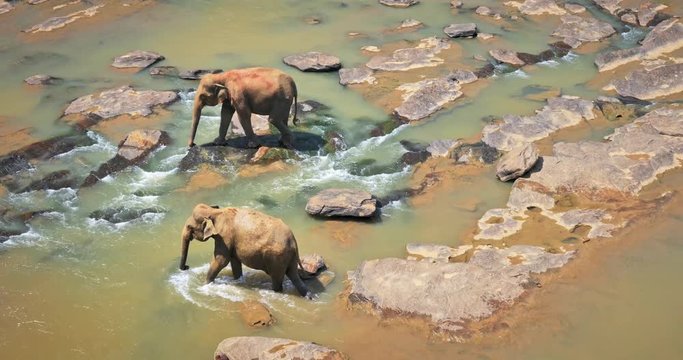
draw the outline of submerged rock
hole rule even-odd
[[[24,80],[25,83],[29,85],[50,85],[62,79],[45,74],[37,74],[29,77]]]
[[[28,33],[48,32],[57,29],[62,28],[71,23],[81,18],[86,17],[91,17],[97,14],[99,9],[104,6],[104,4],[100,5],[93,6],[87,9],[81,10],[64,16],[52,17],[43,22],[21,31]]]
[[[303,270],[309,274],[313,274],[314,275],[319,273],[327,269],[327,266],[322,256],[318,254],[308,254],[310,255],[305,255],[300,258],[303,267],[302,271]]]
[[[504,63],[518,67],[526,64],[518,57],[516,52],[508,50],[502,49],[493,49],[489,50],[489,54],[496,60],[499,62]]]
[[[483,142],[480,142],[472,144],[466,144],[458,143],[450,152],[450,156],[459,163],[472,164],[492,164],[499,158],[500,152],[495,148]]]
[[[399,49],[394,51],[391,56],[378,55],[373,57],[367,62],[366,66],[371,69],[389,71],[405,71],[417,68],[436,66],[443,63],[443,59],[436,57],[437,54],[446,49],[450,49],[450,45],[447,39],[443,39],[432,37],[430,38],[422,39],[416,47],[412,48]]]
[[[408,255],[420,258],[424,258],[439,262],[448,262],[460,258],[473,248],[472,245],[465,245],[454,248],[443,245],[410,243],[406,245],[406,251]]]
[[[136,50],[117,57],[116,57],[111,65],[116,68],[136,68],[143,69],[157,62],[165,59],[165,57],[158,53],[150,51]]]
[[[356,68],[344,68],[339,70],[339,75],[340,79],[339,82],[341,85],[358,84],[365,83],[372,84],[376,84],[376,79],[373,75],[373,71],[365,67],[358,67]]]
[[[251,158],[250,162],[256,164],[268,164],[274,162],[298,158],[295,152],[291,150],[284,148],[273,148],[262,146],[255,153]]]
[[[89,218],[97,220],[105,220],[113,224],[119,224],[144,218],[144,215],[149,214],[154,214],[165,213],[164,209],[157,207],[140,208],[122,207],[117,207],[115,208],[108,208],[101,210],[96,210],[89,214]]]
[[[355,270],[349,272],[345,298],[350,305],[385,319],[392,318],[422,320],[427,323],[431,331],[449,339],[460,340],[467,337],[469,322],[485,319],[501,308],[509,306],[535,284],[532,275],[561,267],[573,257],[574,253],[551,254],[538,247],[517,245],[506,249],[483,247],[475,249],[469,261],[465,263],[418,261],[390,258],[365,261]],[[459,292],[453,289],[467,289]]]
[[[404,92],[403,97],[403,102],[398,107],[394,109],[394,113],[400,118],[407,121],[414,121],[422,119],[441,109],[444,105],[462,96],[458,82],[449,77],[422,80],[416,83],[403,84],[397,89]]]
[[[45,140],[39,141],[23,147],[10,153],[0,157],[0,177],[12,174],[22,170],[31,168],[31,162],[36,161],[40,161],[49,159],[57,155],[65,153],[72,150],[77,147],[93,145],[95,141],[84,134],[77,134],[75,135],[64,135],[55,137]]]
[[[398,30],[402,30],[406,29],[415,28],[423,26],[423,24],[421,21],[414,19],[406,19],[401,22],[401,23],[397,28]]]
[[[462,143],[458,140],[446,139],[448,140],[437,140],[433,141],[426,147],[426,151],[429,152],[432,157],[447,157],[452,149],[453,149]]]
[[[649,25],[655,18],[658,14],[658,12],[667,8],[669,6],[649,1],[643,1],[639,6],[637,13],[638,21],[639,25],[644,27]]]
[[[564,43],[569,44],[572,48],[576,48],[586,42],[597,42],[612,35],[617,32],[609,23],[603,22],[591,17],[591,18],[582,17],[574,15],[566,15],[561,17],[562,24],[552,33],[552,36],[562,38]]]
[[[347,358],[344,355],[336,350],[313,343],[279,338],[255,337],[233,337],[223,340],[218,346],[214,354],[214,359],[219,360],[248,359],[289,359],[312,360],[343,360]]]
[[[30,191],[47,190],[56,190],[64,188],[76,188],[78,185],[77,181],[74,177],[70,170],[60,170],[49,173],[40,179],[32,182],[17,192],[21,193]]]
[[[452,24],[444,28],[444,33],[446,33],[449,37],[453,38],[468,37],[475,37],[477,34],[477,28],[476,24],[472,23],[464,23],[462,24]]]
[[[246,300],[240,303],[240,313],[243,320],[248,326],[255,327],[266,327],[271,325],[275,322],[275,318],[272,315],[268,308],[259,302],[254,300]]]
[[[617,15],[617,12],[622,9],[621,5],[619,4],[624,0],[593,0],[594,3],[608,12],[613,15]]]
[[[154,66],[156,67],[153,67],[149,70],[149,74],[153,76],[161,76],[176,77],[180,74],[177,68],[173,66]]]
[[[221,73],[224,70],[220,69],[192,69],[181,71],[178,75],[179,78],[187,80],[200,80],[204,75]]]
[[[379,4],[380,3],[387,6],[400,8],[404,8],[412,6],[417,4],[421,1],[417,0],[379,0]]]
[[[328,217],[356,217],[365,218],[374,216],[377,213],[378,207],[377,199],[371,194],[365,191],[349,189],[326,189],[309,199],[305,209],[307,213],[317,216]]]
[[[497,165],[496,172],[497,177],[503,182],[515,179],[521,176],[533,167],[539,158],[538,149],[533,143],[529,143],[513,148],[501,158]]]
[[[136,130],[128,134],[120,144],[116,156],[100,166],[97,170],[90,173],[81,186],[83,187],[92,186],[104,177],[128,167],[142,162],[151,152],[159,147],[170,143],[170,137],[166,131],[145,129],[143,130]]]
[[[335,71],[341,68],[341,63],[339,58],[335,56],[315,51],[288,56],[283,59],[284,63],[305,72],[324,72]]]
[[[556,15],[562,15],[567,14],[565,10],[559,6],[557,4],[554,0],[525,0],[524,2],[510,1],[504,2],[505,5],[517,8],[521,13],[528,15],[541,15],[545,14]]]
[[[10,2],[6,1],[0,1],[0,14],[3,14],[8,12],[14,9],[14,7]]]
[[[646,100],[653,99],[679,93],[683,90],[683,63],[678,64],[666,65],[650,70],[637,70],[627,74],[625,78],[614,80],[608,89],[613,89],[620,95]]]

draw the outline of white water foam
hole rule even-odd
[[[87,146],[77,147],[65,153],[55,156],[56,159],[61,159],[70,158],[77,154],[83,153],[102,152],[109,154],[110,156],[114,156],[117,151],[117,147],[106,139],[105,137],[92,131],[88,131],[85,135],[95,141],[95,143],[91,145]]]
[[[504,76],[509,77],[528,78],[530,77],[528,74],[521,69],[518,69],[513,72],[509,73],[508,73]]]
[[[8,247],[27,246],[31,246],[39,244],[43,238],[43,236],[35,230],[28,224],[29,230],[27,232],[17,235],[10,236],[4,243],[0,243],[0,249]]]
[[[579,55],[570,51],[566,55],[561,58],[563,61],[571,63],[572,62],[579,58]]]
[[[554,60],[550,59],[552,60],[543,61],[538,63],[538,65],[543,66],[554,68],[558,67],[560,64],[558,61]]]

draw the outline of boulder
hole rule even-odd
[[[248,359],[255,359],[310,360],[343,360],[347,358],[341,353],[333,349],[309,342],[305,342],[287,339],[276,338],[258,337],[253,336],[251,337],[233,337],[225,339],[218,345],[214,355],[214,359],[219,360]]]
[[[50,85],[62,79],[45,74],[37,74],[29,77],[24,80],[25,83],[29,85]]]
[[[561,96],[561,92],[560,88],[548,86],[540,85],[527,85],[522,89],[522,93],[525,99],[536,101],[546,101],[550,98],[555,98]]]
[[[37,161],[43,161],[72,150],[77,147],[93,145],[95,141],[84,134],[77,134],[73,135],[63,135],[40,141],[28,145],[0,157],[0,177],[13,174],[19,171],[28,169],[32,167],[31,163]]]
[[[213,168],[219,169],[232,170],[239,165],[247,163],[256,150],[248,149],[242,149],[233,147],[223,146],[208,145],[206,146],[197,146],[190,148],[187,154],[180,162],[178,166],[179,170],[184,172],[196,170],[202,165],[207,165]]]
[[[358,67],[356,68],[344,68],[339,70],[339,82],[341,85],[356,84],[366,83],[371,84],[376,84],[376,79],[373,75],[373,71],[366,67]]]
[[[470,37],[475,37],[477,34],[477,28],[476,24],[472,23],[463,23],[461,24],[452,24],[444,28],[444,33],[446,33],[449,37],[453,38]]]
[[[328,217],[355,217],[366,218],[371,217],[377,214],[378,206],[377,199],[371,194],[365,191],[359,190],[334,188],[324,190],[309,199],[305,209],[307,213],[315,216]]]
[[[453,149],[462,143],[458,140],[446,139],[448,140],[437,140],[433,141],[426,147],[426,151],[429,152],[432,157],[447,157],[452,149]]]
[[[83,119],[79,123],[84,127],[92,126],[100,120],[112,118],[125,114],[133,116],[148,116],[153,114],[153,109],[159,106],[163,107],[171,104],[179,99],[178,92],[171,91],[136,90],[129,86],[122,86],[122,87],[106,90],[99,93],[80,97],[70,103],[64,112],[64,116],[73,115],[80,115]]]
[[[573,252],[551,254],[539,247],[517,245],[503,250],[486,246],[475,249],[469,261],[464,263],[407,260],[395,258],[388,258],[364,261],[357,269],[348,273],[347,289],[344,294],[347,302],[352,307],[361,309],[383,319],[391,319],[424,321],[429,327],[431,332],[452,340],[463,340],[468,334],[468,323],[484,319],[500,309],[509,306],[535,285],[533,275],[564,266],[573,256]]]
[[[502,122],[486,125],[482,132],[482,141],[498,150],[509,151],[522,144],[542,139],[554,132],[564,128],[576,125],[584,121],[589,121],[595,119],[593,102],[570,96],[562,96],[555,98],[548,99],[548,104],[534,115],[528,116],[508,115],[503,117]]]
[[[312,51],[312,52],[297,54],[288,56],[283,59],[284,63],[305,72],[323,72],[336,71],[341,68],[341,63],[339,58],[335,56],[319,52]]]
[[[247,300],[240,303],[240,313],[243,320],[245,324],[251,327],[266,327],[272,325],[275,321],[275,320],[268,308],[259,302],[254,300]]]
[[[587,10],[586,9],[585,7],[578,4],[567,3],[566,5],[565,3],[565,9],[574,14],[578,14],[583,13]]]
[[[374,70],[395,71],[405,71],[418,68],[436,66],[443,63],[443,59],[436,57],[440,52],[451,47],[447,39],[433,37],[422,39],[416,47],[395,50],[390,56],[378,55],[371,58],[366,64],[367,67]]]
[[[402,30],[406,29],[415,28],[423,26],[423,24],[421,21],[414,19],[406,19],[401,22],[401,23],[397,28],[398,30]]]
[[[309,254],[301,257],[301,261],[303,270],[309,274],[317,274],[327,269],[325,262],[322,256],[318,254]]]
[[[474,82],[478,79],[477,75],[473,72],[468,70],[462,70],[458,69],[458,70],[453,71],[447,76],[451,79],[453,79],[456,81],[460,84],[466,84]]]
[[[111,65],[116,68],[136,68],[143,69],[157,62],[165,59],[165,57],[158,53],[150,51],[136,50],[117,57],[116,57]]]
[[[14,7],[10,2],[6,1],[0,1],[0,14],[3,14],[8,12],[14,9]]]
[[[173,66],[154,66],[156,67],[152,67],[149,71],[150,76],[159,76],[176,77],[180,74],[177,68]]]
[[[187,80],[200,80],[204,75],[220,73],[224,70],[220,69],[191,69],[182,71],[178,75],[179,78]]]
[[[563,39],[563,42],[571,46],[572,48],[576,48],[586,42],[597,42],[612,35],[617,32],[609,23],[603,22],[591,17],[582,17],[569,14],[561,17],[562,23],[551,35]]]
[[[675,51],[683,47],[683,26],[678,19],[673,18],[668,20],[663,21],[653,28],[642,41],[640,46],[632,48],[609,51],[598,54],[595,59],[595,63],[600,72],[611,70],[630,62],[656,58],[661,55]]]
[[[496,60],[499,62],[508,64],[517,67],[525,65],[525,62],[518,57],[516,52],[508,50],[502,49],[493,49],[489,50],[489,54]]]
[[[119,148],[116,156],[100,166],[97,170],[90,173],[83,183],[82,187],[92,186],[104,177],[121,170],[127,167],[141,163],[151,152],[159,147],[170,143],[170,136],[165,131],[157,130],[144,129],[142,130],[136,130],[128,134],[119,145]]]
[[[76,188],[78,184],[70,170],[59,170],[47,174],[40,179],[32,182],[17,192],[21,193],[30,191],[47,190],[56,190],[64,188]]]
[[[480,6],[475,9],[475,13],[479,15],[486,16],[492,16],[494,13],[489,7],[485,6]]]
[[[653,99],[679,93],[683,90],[683,63],[678,64],[666,65],[648,71],[647,69],[636,70],[626,75],[625,79],[618,79],[613,81],[606,89],[614,89],[620,96],[634,97],[638,99],[645,100]]]
[[[379,3],[383,5],[391,7],[404,8],[412,6],[417,4],[421,1],[417,0],[379,0]]]
[[[408,165],[412,166],[425,161],[432,155],[428,151],[424,150],[418,151],[409,151],[403,154],[400,159],[400,163],[404,165]]]
[[[461,0],[450,0],[450,7],[454,9],[458,9],[463,7],[463,1]]]
[[[271,133],[270,128],[270,123],[268,115],[263,115],[252,113],[250,123],[251,121],[252,129],[256,135],[266,135]],[[232,134],[241,136],[245,136],[245,133],[239,120],[239,115],[235,112],[231,119],[231,124],[229,134]]]
[[[644,27],[649,25],[654,20],[657,15],[659,11],[666,9],[669,6],[652,2],[648,0],[640,3],[637,13],[638,21],[639,25]]]
[[[450,151],[450,157],[456,160],[457,163],[470,164],[493,164],[499,158],[500,154],[496,148],[490,146],[483,142],[470,144],[466,143],[465,144],[459,143]]]
[[[523,144],[512,149],[499,160],[496,170],[496,174],[499,179],[504,182],[515,179],[521,176],[531,169],[536,163],[539,157],[538,148],[533,143]]]
[[[89,8],[72,13],[64,16],[52,17],[43,22],[21,31],[28,33],[48,32],[53,30],[62,28],[71,23],[79,19],[86,17],[91,17],[97,14],[99,9],[105,5],[103,4],[99,5],[96,5]]]
[[[617,14],[622,8],[620,4],[623,0],[593,0],[593,2],[601,8],[605,10],[609,13],[613,15],[617,15]]]
[[[407,121],[416,121],[429,116],[440,109],[446,104],[462,96],[458,82],[449,77],[427,79],[414,83],[403,84],[397,88],[403,92],[403,101],[399,106],[394,109],[394,114],[401,119]]]
[[[545,14],[554,15],[562,15],[567,14],[565,10],[559,6],[557,4],[554,0],[526,0],[522,2],[512,1],[508,1],[504,3],[505,5],[517,8],[520,12],[526,15],[541,15]]]
[[[623,22],[628,24],[637,26],[638,24],[638,22],[636,14],[631,12],[629,12],[622,15],[621,14],[620,20]]]

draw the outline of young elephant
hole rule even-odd
[[[237,112],[239,120],[248,140],[248,147],[254,148],[259,146],[251,125],[251,113],[269,115],[269,120],[281,133],[280,143],[289,148],[293,148],[291,133],[288,128],[288,120],[291,106],[294,101],[294,116],[293,121],[296,126],[297,89],[294,80],[288,75],[277,69],[257,67],[233,70],[217,74],[208,74],[202,77],[195,96],[193,111],[192,128],[188,146],[193,147],[202,108],[207,105],[212,106],[222,103],[220,128],[218,137],[213,142],[217,144],[224,144],[229,124],[234,113]]]
[[[186,260],[190,241],[195,239],[203,242],[213,237],[215,241],[214,255],[206,279],[207,283],[212,282],[223,268],[231,264],[234,279],[242,277],[242,263],[254,269],[262,270],[271,276],[273,290],[280,293],[283,289],[283,281],[286,274],[303,297],[311,298],[311,294],[299,276],[297,265],[301,266],[296,240],[290,228],[281,220],[250,209],[226,208],[213,207],[203,204],[197,204],[193,210],[192,214],[186,221],[182,231],[182,252],[180,262],[180,270],[187,270]]]

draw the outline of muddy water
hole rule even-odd
[[[613,256],[592,280],[568,280],[565,288],[559,285],[549,314],[562,314],[567,323],[542,322],[523,326],[519,341],[473,345],[431,343],[420,334],[399,326],[386,326],[364,315],[345,312],[338,300],[346,273],[365,259],[403,255],[408,241],[458,245],[485,210],[505,204],[510,186],[497,182],[491,172],[461,179],[465,185],[445,190],[428,205],[414,206],[404,202],[391,203],[378,223],[320,222],[307,217],[303,211],[306,200],[319,189],[340,185],[363,188],[381,196],[408,183],[411,169],[393,166],[403,151],[398,140],[428,141],[445,138],[470,138],[480,132],[488,115],[529,114],[543,103],[523,98],[528,85],[559,87],[562,93],[594,98],[598,91],[582,85],[595,75],[592,55],[575,54],[512,73],[500,73],[475,93],[421,124],[402,127],[384,137],[367,140],[371,127],[387,119],[385,111],[366,102],[357,92],[339,86],[337,74],[303,74],[280,63],[283,55],[315,49],[337,54],[348,67],[368,61],[359,47],[441,35],[441,28],[449,23],[477,21],[481,31],[504,35],[505,41],[488,44],[475,40],[462,40],[463,63],[475,67],[474,54],[483,54],[496,45],[534,53],[545,49],[553,23],[545,21],[510,23],[502,30],[499,25],[447,11],[443,1],[424,1],[420,6],[406,10],[388,9],[370,1],[322,2],[274,1],[193,2],[165,1],[115,21],[43,37],[16,36],[17,31],[39,20],[35,15],[18,9],[11,21],[0,24],[0,95],[3,115],[12,126],[30,126],[36,139],[64,133],[70,128],[57,118],[70,99],[102,89],[125,84],[157,89],[191,89],[196,82],[152,78],[144,71],[135,75],[110,69],[111,58],[133,49],[150,49],[166,55],[165,64],[185,68],[229,68],[260,65],[281,68],[294,76],[302,99],[314,99],[331,107],[326,121],[341,129],[350,148],[335,155],[309,156],[286,170],[250,178],[238,177],[233,169],[222,169],[227,182],[215,189],[181,192],[191,175],[176,170],[189,131],[191,91],[154,125],[170,132],[176,143],[154,153],[146,164],[115,175],[92,188],[79,191],[63,190],[3,196],[1,205],[18,209],[50,209],[32,223],[32,230],[0,246],[0,349],[6,358],[34,358],[37,350],[56,358],[207,358],[222,338],[239,335],[260,335],[310,340],[334,347],[358,359],[389,355],[393,358],[500,357],[554,357],[591,356],[590,349],[606,356],[656,348],[667,356],[677,349],[670,340],[681,331],[674,301],[683,290],[670,275],[681,255],[678,238],[667,235],[680,226],[680,217],[664,218],[662,228],[646,242]],[[302,253],[321,253],[338,277],[313,303],[295,296],[289,284],[284,295],[270,292],[268,279],[258,272],[247,271],[244,279],[233,282],[227,270],[214,285],[202,285],[212,246],[208,243],[192,243],[188,261],[191,271],[177,271],[180,227],[195,202],[256,208],[282,218],[294,229]],[[95,145],[65,154],[36,170],[42,173],[65,167],[83,175],[113,155],[120,137],[93,130]],[[259,331],[245,327],[240,320],[237,302],[252,298],[268,304],[277,320],[275,327]],[[156,208],[160,211],[122,225],[87,218],[92,211],[123,206],[134,209]],[[43,89],[31,89],[21,84],[24,77],[45,72],[64,78],[64,83]],[[197,143],[213,140],[218,127],[217,110],[204,112]],[[408,16],[428,24],[416,32],[386,32]],[[631,45],[638,35],[614,39],[617,46]],[[319,25],[307,25],[308,16],[322,20]],[[610,343],[599,338],[609,332]],[[371,162],[374,170],[359,165]],[[665,299],[659,307],[653,299]],[[608,295],[599,289],[610,286]]]

